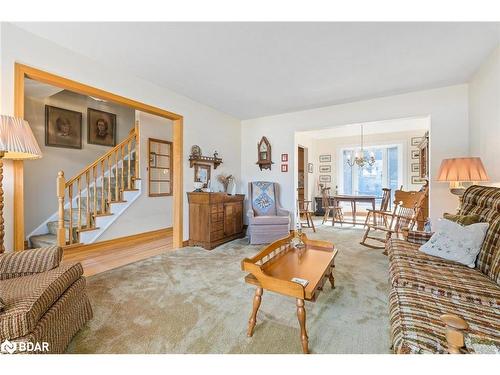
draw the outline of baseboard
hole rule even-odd
[[[74,244],[65,246],[62,248],[66,251],[70,251],[78,249],[92,250],[95,249],[111,248],[125,244],[128,245],[138,242],[149,241],[160,239],[173,235],[173,227],[156,230],[141,233],[117,238],[93,243],[89,244]]]

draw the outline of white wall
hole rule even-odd
[[[135,120],[135,111],[130,108],[110,103],[98,102],[88,97],[64,90],[46,99],[25,97],[25,118],[29,123],[43,154],[43,158],[35,161],[26,161],[24,169],[25,207],[30,209],[25,209],[25,235],[27,236],[57,210],[57,200],[55,188],[55,183],[58,171],[63,169],[67,180],[72,177],[86,166],[111,149],[111,147],[91,144],[87,144],[87,108],[93,108],[116,114],[117,132],[117,143],[121,142],[129,133],[134,126]],[[46,104],[82,113],[82,149],[76,149],[45,146],[45,108]]]
[[[164,140],[173,141],[173,126],[172,121],[163,118],[138,111],[136,115],[140,125],[140,135],[141,139],[140,148],[141,159],[140,160],[140,173],[142,189],[140,197],[132,203],[122,215],[99,237],[98,241],[102,241],[145,232],[172,227],[173,221],[173,196],[155,197],[149,197],[148,188],[148,163],[149,159],[148,150],[148,139],[152,138]]]
[[[241,155],[240,150],[241,129],[240,120],[149,82],[135,77],[121,70],[119,66],[103,66],[90,59],[61,47],[47,40],[34,35],[7,23],[0,23],[1,52],[0,67],[1,86],[0,111],[4,114],[12,114],[14,109],[14,63],[19,62],[111,92],[180,114],[184,116],[184,191],[192,191],[193,173],[187,158],[191,145],[199,144],[204,152],[210,153],[217,149],[224,162],[216,172],[233,174],[240,182]],[[5,204],[4,213],[6,236],[6,249],[12,249],[13,229],[13,190],[12,167],[10,162],[6,162],[4,183],[5,195]],[[188,225],[189,221],[187,199],[184,195],[184,239],[188,239]]]
[[[490,183],[496,185],[500,185],[500,169],[498,161],[498,153],[500,149],[500,47],[499,45],[481,66],[470,81],[469,90],[470,136],[470,155],[481,157],[490,178]]]
[[[430,172],[431,183],[430,216],[435,219],[447,210],[454,210],[457,204],[456,198],[449,193],[447,185],[435,182],[433,178],[437,173],[441,160],[445,158],[467,154],[469,149],[468,134],[468,91],[467,84],[454,86],[362,101],[255,119],[242,121],[242,146],[241,150],[243,182],[258,180],[277,181],[283,188],[281,201],[284,206],[291,209],[295,207],[294,172],[282,173],[276,164],[271,171],[260,171],[256,165],[256,146],[259,139],[265,134],[272,145],[273,159],[277,161],[281,153],[290,153],[290,164],[295,166],[296,152],[295,132],[301,131],[330,128],[334,126],[357,123],[414,117],[423,117],[430,116],[431,123],[430,136],[431,141]]]

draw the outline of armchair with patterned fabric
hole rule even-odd
[[[63,353],[74,334],[88,321],[92,318],[92,309],[86,293],[82,267],[80,263],[61,263],[63,251],[60,247],[54,246],[43,248],[0,254],[0,342],[7,340],[11,342],[15,352],[23,353],[21,348],[29,346],[17,344],[30,342],[41,349],[25,353]]]
[[[289,235],[290,225],[290,211],[283,209],[279,203],[279,184],[272,182],[258,181],[248,183],[248,193],[250,208],[247,213],[249,224],[247,233],[251,244],[261,244],[270,243]]]

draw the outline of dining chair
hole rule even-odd
[[[374,224],[383,224],[387,227],[387,213],[390,213],[389,208],[390,199],[391,195],[391,189],[387,188],[383,188],[382,191],[383,191],[381,203],[380,208],[375,210],[371,209],[367,209],[367,216],[364,224],[365,228],[371,218]]]
[[[301,199],[297,200],[297,204],[301,221],[300,222],[301,227],[305,226],[306,224],[307,228],[312,228],[315,233],[316,231],[312,216],[313,214],[312,209],[311,211],[310,206],[312,202],[309,200],[299,200]],[[302,220],[303,217],[306,221],[306,223],[305,224]]]
[[[342,208],[337,201],[334,200],[333,205],[330,204],[331,198],[329,194],[330,188],[326,188],[321,190],[322,196],[322,205],[325,213],[323,218],[322,225],[329,220],[330,214],[332,215],[332,226],[336,222],[340,222],[342,227],[343,225],[344,217]]]

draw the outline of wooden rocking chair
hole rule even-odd
[[[366,224],[367,228],[362,240],[360,243],[365,246],[378,249],[384,249],[387,242],[392,236],[392,235],[401,233],[403,228],[413,229],[423,204],[427,192],[426,190],[418,192],[414,191],[407,191],[397,190],[395,193],[394,207],[392,213],[382,214],[386,217],[385,221],[389,224],[379,223],[375,224],[368,222]],[[371,231],[380,231],[386,234],[384,237],[373,236],[369,235]],[[365,242],[369,239],[385,244],[377,246]]]

